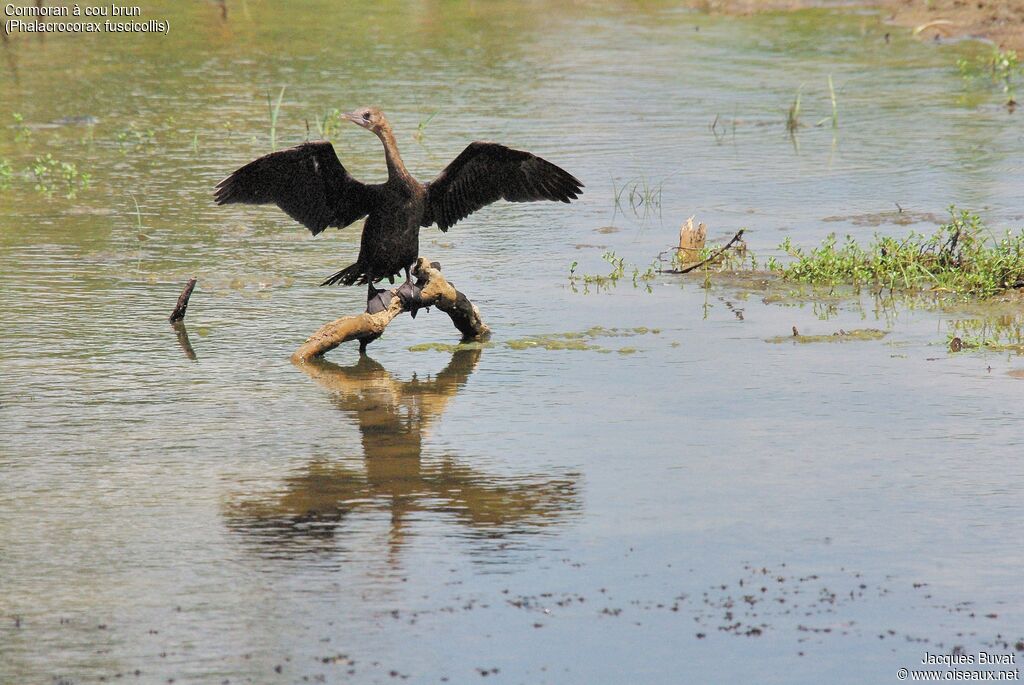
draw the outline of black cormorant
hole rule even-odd
[[[393,284],[395,274],[404,269],[408,281],[410,268],[419,255],[419,229],[436,223],[443,232],[478,209],[500,199],[516,202],[546,200],[568,202],[582,193],[582,183],[562,169],[533,154],[488,142],[473,142],[430,183],[420,183],[405,169],[389,122],[378,108],[368,107],[342,116],[378,135],[384,146],[389,179],[383,184],[364,184],[353,178],[342,165],[329,141],[309,142],[264,156],[242,167],[219,183],[214,194],[217,204],[275,204],[316,235],[329,226],[344,227],[366,216],[357,262],[327,278],[321,285],[369,283],[369,298],[374,297],[373,283],[387,277]]]

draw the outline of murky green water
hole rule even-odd
[[[949,202],[979,210],[996,227],[1024,224],[1024,119],[999,107],[997,96],[965,88],[951,65],[960,47],[921,46],[869,15],[818,12],[738,18],[691,13],[666,4],[370,3],[232,3],[226,24],[214,3],[146,2],[143,17],[171,20],[170,36],[14,38],[0,73],[0,155],[14,170],[0,210],[0,682],[184,682],[629,682],[886,683],[928,651],[1009,652],[1023,635],[1021,458],[1019,358],[1010,354],[946,353],[946,330],[973,312],[763,304],[760,296],[661,277],[649,293],[625,283],[607,293],[583,295],[566,288],[567,270],[608,271],[600,256],[609,249],[642,266],[674,242],[679,222],[697,213],[717,239],[747,225],[750,246],[766,254],[785,237],[808,246],[829,232],[907,231],[863,217],[895,209],[942,215]],[[492,139],[533,150],[564,166],[588,185],[576,205],[495,205],[445,234],[426,230],[422,248],[482,309],[498,344],[481,350],[412,352],[413,344],[455,341],[448,318],[436,312],[398,321],[362,361],[350,346],[303,370],[287,361],[292,350],[323,321],[361,308],[362,290],[317,288],[316,282],[354,259],[359,233],[331,231],[315,240],[273,209],[212,207],[209,190],[223,175],[270,147],[266,94],[287,85],[276,135],[281,146],[298,142],[326,110],[378,103],[391,115],[409,168],[428,179],[473,139]],[[379,142],[350,125],[332,135],[346,165],[359,179],[380,180],[385,173]],[[595,327],[660,331],[592,340],[606,350],[519,349],[504,342]],[[47,154],[92,178],[71,200],[64,180],[48,196],[20,171]],[[890,331],[883,339],[827,345],[766,344],[796,326],[804,335],[871,327]],[[661,187],[661,204],[645,217],[615,211],[615,190],[631,180]],[[188,275],[200,277],[187,320],[187,346],[165,320]],[[794,142],[784,131],[784,114],[802,83],[804,123]],[[812,125],[830,115],[827,75],[837,84],[839,128]],[[1013,309],[985,325],[1020,326]],[[58,119],[83,116],[96,123],[49,126]],[[419,143],[412,133],[435,111]]]

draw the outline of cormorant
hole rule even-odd
[[[377,294],[372,284],[386,277],[393,283],[395,274],[404,269],[407,283],[411,266],[419,255],[419,229],[436,223],[443,232],[475,211],[500,199],[516,202],[544,200],[568,202],[582,193],[582,183],[564,170],[531,153],[488,142],[473,142],[430,183],[420,183],[404,168],[390,124],[380,110],[370,106],[342,116],[377,135],[384,147],[389,179],[384,184],[365,184],[353,178],[340,162],[330,141],[309,142],[267,155],[240,168],[217,185],[215,195],[216,203],[275,204],[316,235],[329,226],[342,228],[366,216],[357,262],[327,278],[321,285],[369,283],[369,300]]]

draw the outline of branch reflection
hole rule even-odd
[[[331,403],[356,422],[361,433],[364,462],[362,470],[327,458],[316,459],[285,480],[282,488],[265,495],[257,494],[229,504],[225,514],[229,528],[265,543],[264,554],[291,556],[300,551],[329,551],[338,547],[338,537],[354,526],[357,512],[388,512],[388,557],[395,562],[410,528],[418,521],[456,522],[455,530],[441,529],[443,534],[477,541],[476,550],[494,547],[493,540],[506,541],[513,536],[541,533],[579,508],[577,474],[488,474],[464,463],[468,460],[451,455],[423,457],[423,438],[428,426],[437,421],[476,368],[482,349],[462,349],[455,351],[448,365],[432,378],[404,381],[394,378],[382,365],[363,355],[355,365],[345,367],[326,361],[296,365],[329,393]]]

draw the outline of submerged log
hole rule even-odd
[[[441,273],[439,264],[420,257],[411,271],[417,279],[416,284],[382,291],[370,301],[367,311],[356,315],[346,316],[325,324],[291,355],[294,362],[302,362],[321,357],[327,352],[346,342],[358,339],[361,353],[365,352],[367,345],[381,336],[388,325],[400,314],[407,311],[414,315],[421,308],[435,306],[448,315],[465,340],[483,339],[489,335],[490,329],[482,320],[478,309],[467,297],[446,280]]]

